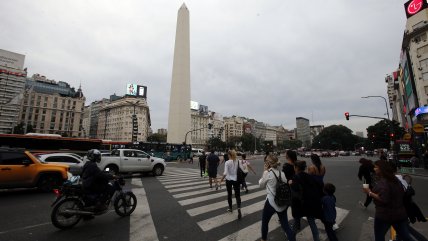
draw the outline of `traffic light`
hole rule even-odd
[[[390,138],[393,139],[394,139],[394,133],[390,133]]]
[[[349,120],[349,112],[345,112],[345,114],[344,112],[346,120]]]

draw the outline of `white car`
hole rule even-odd
[[[36,154],[35,156],[40,160],[43,162],[50,163],[54,163],[65,164],[69,166],[69,172],[74,175],[79,175],[81,174],[84,163],[83,158],[80,156],[74,153],[47,153],[45,154]]]

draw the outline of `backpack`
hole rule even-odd
[[[276,172],[272,171],[277,181],[276,188],[276,195],[274,195],[274,200],[277,205],[282,207],[283,206],[290,206],[292,201],[291,189],[290,188],[289,184],[281,180],[281,170],[279,173],[279,179],[278,176],[274,173]]]

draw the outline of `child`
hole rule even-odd
[[[323,211],[323,221],[325,228],[325,230],[330,241],[338,241],[338,240],[334,231],[333,230],[333,225],[335,224],[336,218],[336,211],[335,207],[336,201],[336,197],[334,196],[335,190],[336,189],[334,185],[330,183],[325,183],[324,186],[324,190],[325,196],[321,199]]]

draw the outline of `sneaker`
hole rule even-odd
[[[247,188],[245,191],[246,195],[249,191]]]
[[[230,208],[228,208],[227,211],[228,212],[232,213],[232,209]]]
[[[366,206],[360,201],[358,202],[361,207],[366,208],[368,207]]]
[[[238,209],[238,219],[241,219],[242,217],[241,211],[242,210]]]
[[[335,223],[332,228],[333,230],[334,231],[335,231],[339,229],[339,225]]]

